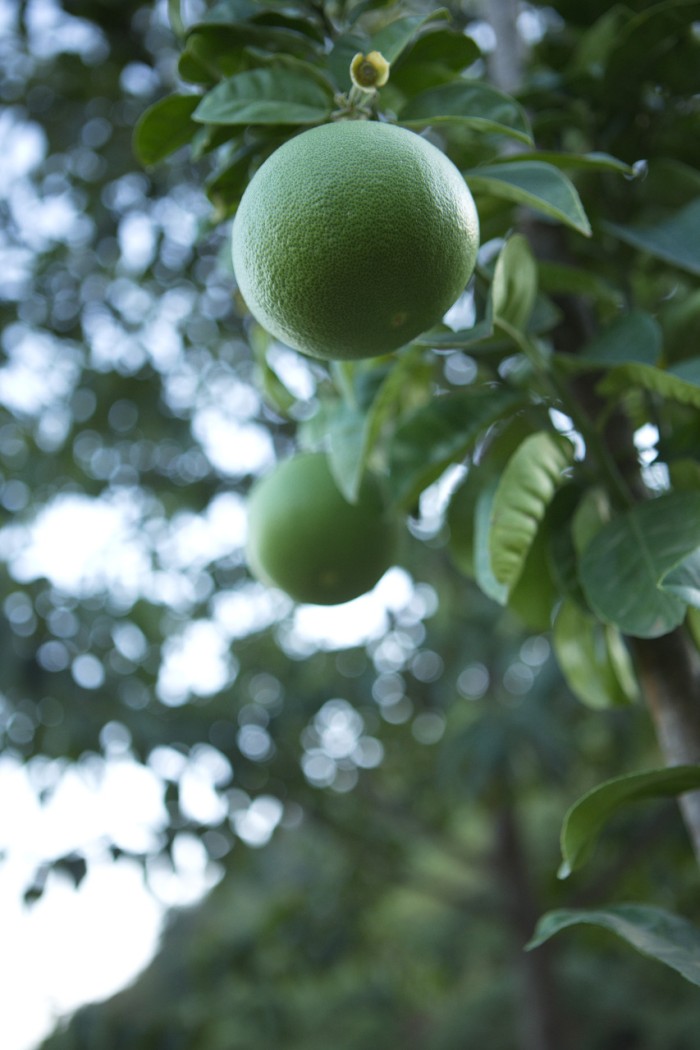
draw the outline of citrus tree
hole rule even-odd
[[[123,765],[159,794],[157,825],[136,837],[125,827],[61,840],[24,869],[28,903],[67,877],[78,885],[96,863],[141,863],[149,886],[198,849],[223,886],[181,926],[139,993],[78,1016],[57,1045],[199,1046],[221,1050],[263,1034],[270,1045],[328,1045],[328,1016],[342,1015],[347,1045],[463,1046],[468,1041],[551,1050],[568,1046],[694,1050],[696,1027],[696,973],[697,873],[673,799],[680,793],[693,843],[697,764],[698,276],[697,6],[691,3],[488,6],[489,25],[476,7],[381,4],[63,2],[16,5],[0,33],[4,142],[0,395],[1,774],[22,772],[47,808],[63,784],[82,776],[93,786]],[[337,192],[351,184],[345,216],[323,210],[297,237],[325,250],[304,286],[294,258],[280,267],[280,247],[235,258],[236,227],[275,157],[347,134],[410,143],[394,179],[359,149],[335,156]],[[323,337],[294,351],[255,298],[271,276],[292,289],[290,302]],[[351,611],[363,626],[351,644],[331,631],[345,611],[295,604],[283,591],[328,603],[364,591],[391,562],[399,566]],[[300,207],[320,189],[329,146],[310,180],[297,160]],[[570,923],[587,924],[525,953],[540,916],[537,942]],[[328,351],[334,323],[352,340],[344,355]],[[427,158],[420,180],[409,179],[409,155]],[[609,929],[669,968],[628,952]],[[314,477],[285,482],[296,463]],[[369,339],[390,328],[394,348]]]
[[[533,9],[534,37],[516,94],[507,94],[484,77],[484,58],[458,9],[406,12],[392,4],[252,5],[231,1],[215,4],[196,22],[184,26],[177,3],[170,4],[173,27],[183,43],[178,69],[184,87],[143,114],[134,138],[141,160],[152,165],[189,142],[211,171],[206,186],[217,223],[233,217],[235,277],[251,312],[248,330],[261,384],[273,412],[294,420],[294,400],[266,352],[276,337],[331,364],[308,364],[318,391],[318,410],[296,428],[298,446],[324,451],[338,487],[352,505],[370,468],[379,475],[394,517],[419,517],[422,499],[458,463],[463,469],[448,506],[449,545],[457,565],[495,604],[514,610],[530,628],[549,632],[562,674],[583,703],[603,709],[645,698],[667,767],[637,771],[599,786],[568,813],[562,833],[564,875],[586,860],[593,840],[614,810],[635,799],[679,794],[693,848],[700,854],[700,675],[700,521],[698,316],[698,148],[693,79],[698,52],[696,4],[681,0],[580,14]],[[698,980],[698,937],[677,917],[638,904],[592,912],[560,911],[543,919],[536,943],[575,921],[600,923],[668,962],[680,950],[685,975]],[[412,151],[429,149],[427,195],[439,199],[433,183],[448,156],[475,198],[481,230],[476,272],[467,284],[477,223],[471,223],[462,255],[449,253],[461,235],[459,222],[448,212],[449,246],[431,218],[421,224],[420,187],[410,183],[404,157],[392,155],[397,128]],[[390,297],[408,290],[422,328],[386,341],[373,296],[387,298],[387,316],[404,316]],[[454,278],[446,298],[432,285],[443,279],[423,262],[435,248]],[[365,139],[386,135],[380,164]],[[326,278],[335,268],[345,295],[340,298]],[[330,172],[330,197],[317,185]],[[294,538],[288,538],[284,556],[294,559]]]

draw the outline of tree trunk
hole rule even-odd
[[[635,657],[641,687],[653,720],[659,745],[667,765],[700,764],[700,657],[686,631],[682,627],[664,636],[654,639],[630,639],[630,645]],[[681,809],[697,859],[700,865],[700,790],[684,794],[680,800]]]
[[[518,967],[521,981],[521,1003],[518,1039],[520,1050],[569,1050],[568,1036],[560,1020],[557,1004],[558,999],[553,970],[553,946],[547,943],[532,952],[523,952],[523,946],[531,937],[541,910],[532,892],[526,858],[514,805],[508,800],[497,813],[495,862],[496,872],[504,892],[507,916],[514,936],[516,951],[515,961]]]

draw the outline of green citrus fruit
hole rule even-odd
[[[249,498],[247,556],[250,570],[260,581],[279,588],[299,602],[328,605],[346,602],[368,591],[391,565],[394,543],[394,526],[386,517],[378,483],[369,475],[363,482],[357,503],[349,504],[340,492],[331,474],[326,456],[322,453],[302,453],[284,461],[254,485]]]
[[[474,269],[479,237],[478,219],[473,198],[456,166],[438,149],[419,135],[397,126],[373,121],[344,121],[316,127],[289,140],[267,159],[247,186],[233,224],[233,262],[237,283],[250,311],[265,328],[282,341],[307,354],[329,359],[359,359],[391,352],[439,322],[464,289]]]

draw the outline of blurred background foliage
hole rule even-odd
[[[401,1045],[439,1049],[484,1043],[505,1050],[693,1050],[697,1045],[697,991],[603,934],[586,930],[527,954],[522,950],[543,908],[651,896],[660,904],[697,916],[696,873],[679,816],[670,801],[624,813],[575,884],[556,882],[559,824],[572,799],[607,776],[659,762],[648,718],[638,706],[592,713],[570,695],[552,659],[548,639],[484,598],[450,560],[441,487],[427,491],[405,533],[400,564],[358,614],[363,629],[346,636],[331,615],[317,620],[249,580],[243,558],[245,492],[256,475],[292,447],[295,426],[314,414],[326,373],[277,346],[269,354],[293,395],[286,417],[261,396],[260,360],[251,350],[233,292],[225,227],[216,226],[203,188],[211,163],[177,153],[166,166],[144,170],[132,155],[133,128],[146,107],[174,88],[178,55],[164,5],[123,0],[6,0],[0,6],[0,142],[7,161],[0,170],[2,359],[0,363],[1,762],[27,766],[36,792],[47,801],[70,768],[99,779],[110,762],[132,762],[150,769],[160,785],[163,812],[145,840],[78,841],[68,855],[46,856],[27,886],[27,900],[37,898],[55,869],[80,882],[91,861],[128,854],[142,861],[147,882],[156,862],[176,867],[183,848],[196,849],[216,888],[202,904],[174,916],[159,956],[137,984],[106,1004],[86,1008],[45,1045],[53,1050],[94,1047],[220,1050],[265,1046],[362,1048]],[[697,87],[697,37],[682,36],[684,51],[650,52],[642,32],[608,65],[619,7],[559,3],[521,6],[533,56],[519,99],[530,111],[539,148],[606,149],[627,163],[669,152],[678,163],[635,186],[582,173],[577,183],[593,222],[603,184],[607,210],[682,204],[697,190],[697,112],[680,100]],[[667,314],[667,329],[680,341],[697,332],[700,313],[687,278],[675,275],[695,307]],[[448,4],[456,24],[488,52],[489,29],[475,6]],[[632,274],[642,295],[657,300],[666,277],[648,264]],[[679,406],[670,443],[697,440],[697,413]],[[602,281],[619,268],[620,249],[607,260],[591,245],[591,264]],[[501,203],[482,216],[489,235],[502,233],[511,210]],[[457,352],[444,365],[460,375]]]

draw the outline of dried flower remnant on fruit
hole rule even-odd
[[[356,54],[352,61],[350,68],[350,73],[353,84],[362,90],[369,91],[384,86],[389,78],[390,64],[379,51],[373,51],[365,56],[361,53]]]

